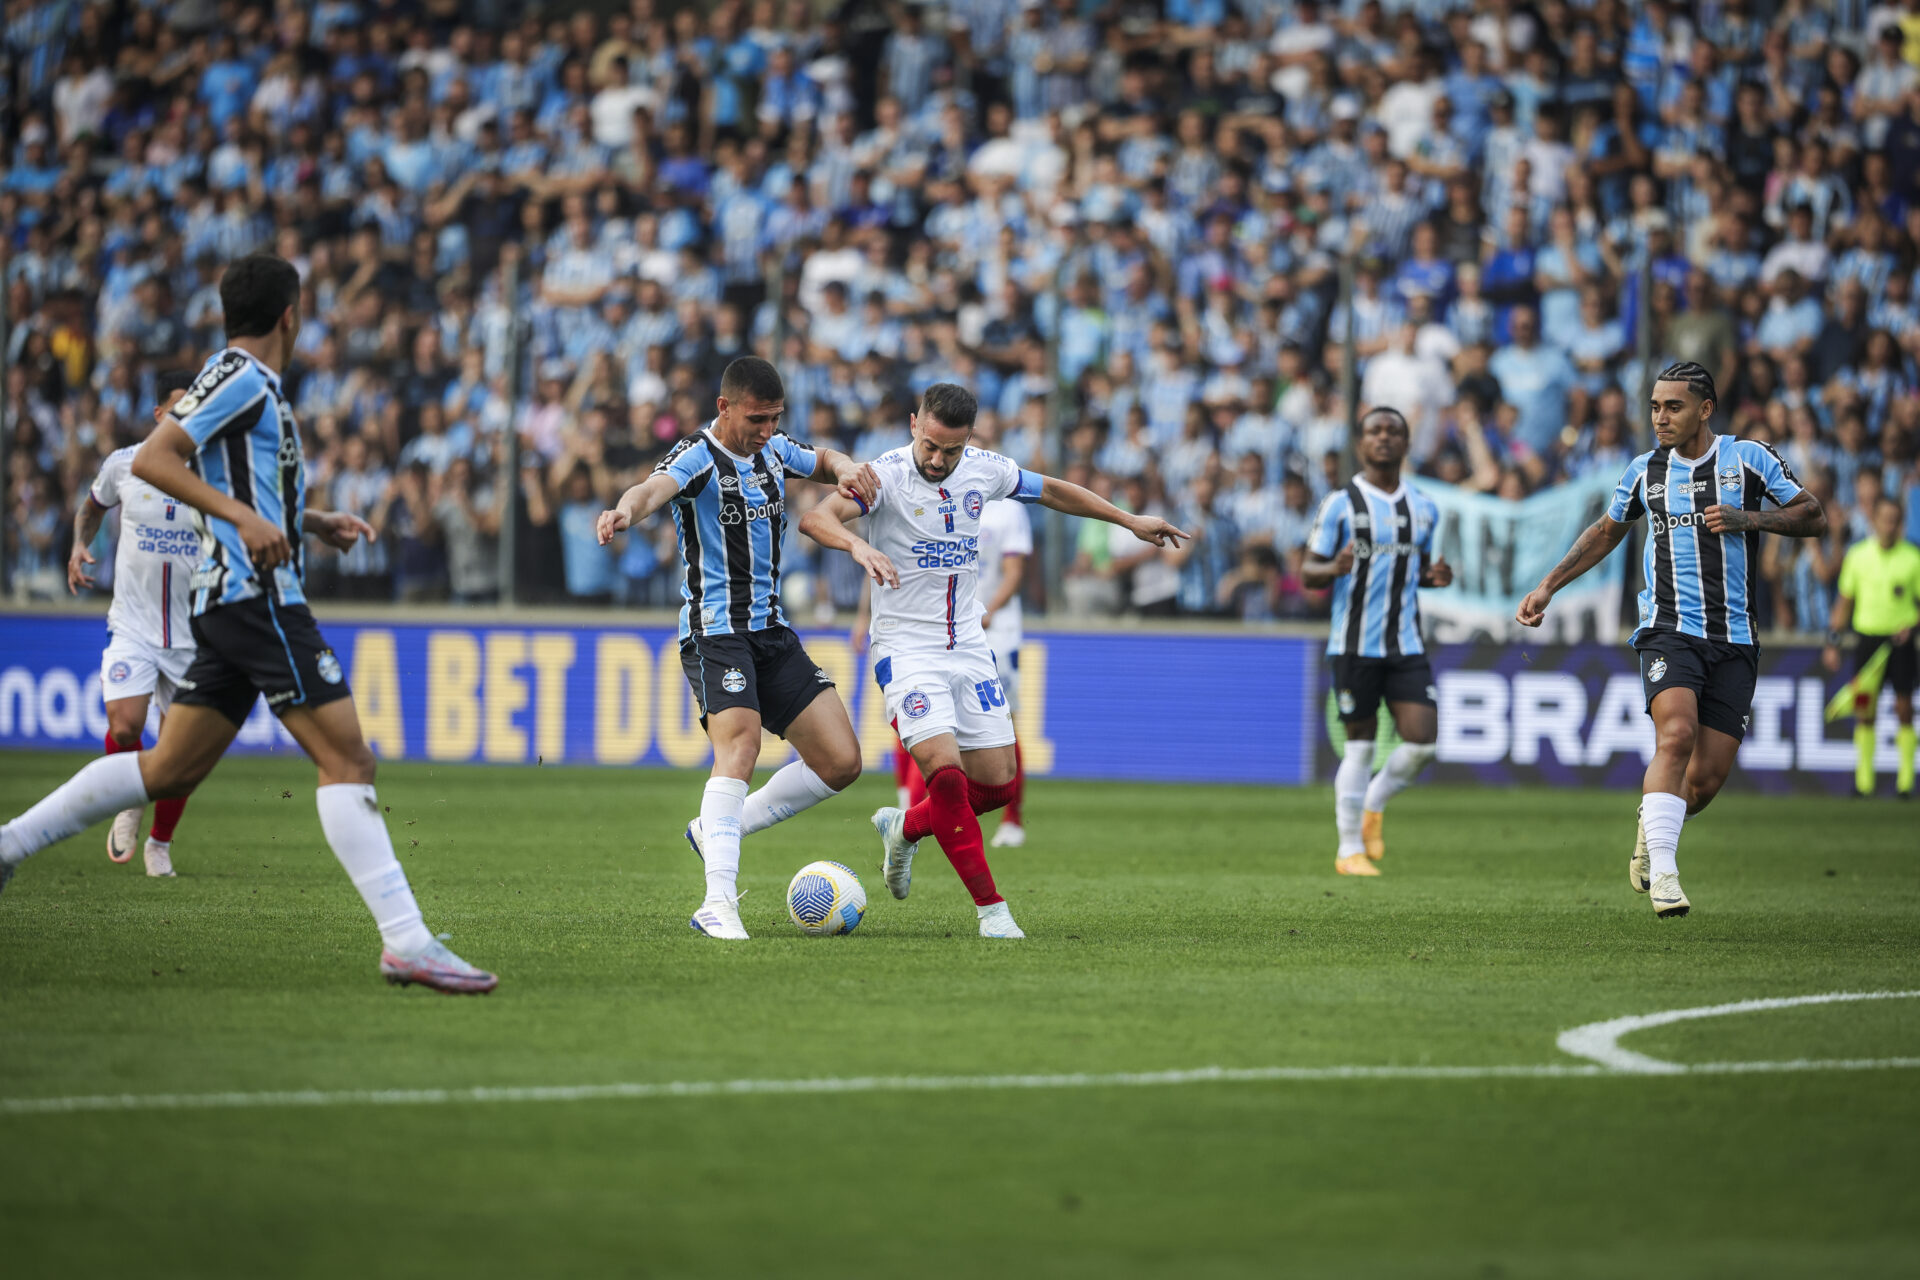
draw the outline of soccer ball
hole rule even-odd
[[[791,918],[802,931],[812,936],[828,936],[852,932],[862,920],[867,904],[866,893],[857,875],[848,867],[838,862],[816,861],[802,868],[790,883],[787,900]]]

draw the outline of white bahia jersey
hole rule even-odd
[[[881,487],[868,514],[867,541],[890,559],[901,577],[898,589],[875,587],[872,596],[871,640],[876,650],[888,654],[950,650],[985,645],[978,592],[983,517],[989,504],[1004,497],[1031,503],[1040,497],[1043,479],[1001,455],[969,447],[952,473],[937,485],[921,476],[907,447],[888,452],[873,461]]]
[[[90,500],[102,508],[121,507],[121,524],[114,561],[113,598],[108,618],[111,630],[158,648],[190,648],[194,643],[190,629],[190,581],[201,552],[201,539],[192,509],[133,476],[131,467],[136,448],[127,446],[107,456],[90,490]]]
[[[988,502],[980,527],[978,595],[983,611],[1000,591],[1004,574],[1004,557],[1014,554],[1031,556],[1034,548],[1031,521],[1024,503],[1010,500]],[[994,616],[987,640],[995,651],[1010,653],[1020,647],[1023,625],[1022,595],[1017,590]]]

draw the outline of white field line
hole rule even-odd
[[[1918,997],[1920,991],[1843,993],[1759,1000],[1620,1018],[1575,1028],[1558,1037],[1561,1049],[1592,1062],[1472,1066],[1390,1065],[1224,1068],[1218,1066],[1154,1072],[927,1076],[871,1076],[844,1078],[614,1083],[593,1085],[371,1090],[132,1094],[0,1099],[0,1115],[34,1115],[85,1112],[178,1111],[355,1106],[411,1106],[658,1099],[758,1095],[1047,1090],[1150,1087],[1216,1083],[1285,1083],[1334,1081],[1613,1078],[1651,1074],[1722,1075],[1920,1069],[1920,1057],[1865,1059],[1814,1059],[1686,1064],[1666,1062],[1619,1048],[1617,1039],[1628,1032],[1685,1020],[1824,1003]]]
[[[1920,997],[1920,990],[1867,992],[1838,992],[1794,997],[1761,999],[1622,1017],[1581,1026],[1559,1034],[1556,1045],[1566,1053],[1586,1059],[1617,1072],[1641,1074],[1682,1074],[1706,1069],[1657,1059],[1619,1046],[1618,1040],[1628,1033],[1683,1021],[1821,1004]],[[1717,1064],[1727,1068],[1735,1064]]]

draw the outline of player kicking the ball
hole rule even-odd
[[[1414,781],[1434,755],[1438,724],[1434,680],[1424,646],[1417,588],[1450,586],[1453,571],[1433,549],[1439,510],[1432,501],[1403,483],[1400,470],[1411,441],[1407,421],[1396,409],[1371,409],[1359,423],[1358,457],[1363,471],[1324,500],[1310,534],[1302,575],[1306,586],[1335,588],[1327,652],[1347,743],[1335,779],[1338,874],[1377,877],[1384,852],[1384,808],[1392,797]],[[1372,773],[1379,704],[1384,698],[1402,741],[1377,774]]]
[[[1665,368],[1654,384],[1650,408],[1657,447],[1630,463],[1605,513],[1581,534],[1568,554],[1521,603],[1516,616],[1521,625],[1538,627],[1554,594],[1608,556],[1642,514],[1649,518],[1637,628],[1630,643],[1639,654],[1644,693],[1655,730],[1655,753],[1645,773],[1636,847],[1630,858],[1629,884],[1649,896],[1657,918],[1685,916],[1691,907],[1677,875],[1677,847],[1683,822],[1706,807],[1726,781],[1748,726],[1759,650],[1751,597],[1760,557],[1759,533],[1813,538],[1826,530],[1826,513],[1769,445],[1715,434],[1711,422],[1717,399],[1713,378],[1701,365],[1684,361]],[[1765,500],[1779,509],[1762,511]]]
[[[374,532],[356,516],[304,509],[305,465],[297,426],[279,377],[294,349],[300,327],[300,279],[290,262],[258,252],[229,265],[219,285],[229,346],[216,354],[136,453],[132,476],[194,509],[202,519],[202,555],[191,584],[195,655],[152,750],[110,755],[91,763],[40,803],[0,829],[0,887],[25,858],[119,811],[189,794],[214,768],[261,695],[318,768],[317,802],[323,834],[375,918],[385,944],[379,968],[393,984],[417,983],[452,993],[485,993],[498,981],[457,957],[428,931],[388,834],[373,785],[376,762],[365,744],[340,663],[323,639],[304,601],[302,536],[309,533],[342,550]]]
[[[987,645],[977,593],[982,522],[987,504],[1006,497],[1120,525],[1144,541],[1162,547],[1188,535],[1163,520],[1127,513],[1081,487],[1023,470],[1008,458],[969,446],[978,405],[970,390],[941,382],[927,388],[918,414],[909,416],[912,445],[886,453],[872,463],[879,478],[878,494],[832,497],[802,517],[800,529],[822,546],[849,552],[874,581],[870,647],[875,675],[892,722],[926,778],[928,797],[908,811],[884,807],[872,816],[883,843],[883,873],[895,898],[907,898],[918,840],[934,835],[975,901],[982,937],[1023,938],[988,869],[978,815],[1003,807],[1011,797],[1016,773],[1015,732],[993,653]],[[868,515],[870,541],[856,536],[845,524]]]
[[[139,750],[151,701],[163,721],[195,654],[191,631],[189,582],[200,552],[200,537],[190,509],[132,475],[133,445],[109,454],[75,515],[73,548],[67,569],[70,593],[96,586],[88,568],[97,562],[88,550],[111,508],[120,507],[121,523],[114,554],[113,599],[108,615],[109,641],[100,665],[108,724],[105,748],[108,755]],[[187,798],[158,800],[153,825],[143,850],[146,873],[154,877],[172,877],[171,840]],[[109,829],[106,854],[117,864],[131,860],[145,810],[131,807],[119,814]],[[193,381],[193,374],[174,370],[157,378],[161,401],[153,410],[156,428]]]
[[[688,923],[705,936],[728,940],[749,938],[739,916],[737,884],[741,839],[828,799],[859,778],[862,754],[851,721],[826,672],[813,661],[786,622],[779,593],[787,477],[810,479],[871,498],[878,485],[872,470],[837,452],[805,446],[777,429],[784,412],[784,386],[776,369],[765,360],[742,356],[724,370],[715,421],[679,443],[649,476],[598,518],[600,545],[671,503],[684,569],[679,635],[683,670],[699,703],[715,757],[699,813],[685,834],[705,866],[706,896]],[[749,796],[749,782],[758,757],[763,727],[787,739],[800,755]]]

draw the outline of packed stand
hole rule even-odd
[[[517,3],[7,4],[7,171],[0,188],[11,333],[5,401],[7,570],[16,597],[60,594],[73,509],[101,455],[146,429],[156,370],[198,365],[221,338],[216,279],[232,256],[271,246],[307,279],[301,362],[289,373],[320,500],[367,517],[383,537],[343,558],[313,557],[316,596],[485,602],[500,594],[499,537],[513,523],[518,598],[669,605],[677,598],[670,522],[598,548],[593,517],[677,440],[707,422],[720,369],[737,353],[767,354],[786,375],[789,431],[869,457],[901,443],[919,390],[956,379],[981,395],[980,441],[1196,530],[1192,544],[1166,553],[1069,525],[1059,611],[1262,618],[1308,616],[1325,605],[1300,586],[1300,558],[1317,502],[1341,471],[1348,413],[1340,390],[1350,328],[1358,400],[1403,408],[1423,475],[1512,500],[1590,473],[1616,474],[1648,438],[1639,405],[1649,365],[1695,359],[1718,373],[1722,429],[1773,442],[1838,516],[1826,541],[1768,541],[1764,611],[1779,628],[1822,629],[1842,551],[1881,489],[1901,495],[1920,534],[1920,3],[1721,0],[1713,4],[1270,0],[857,2],[820,17],[802,0],[524,17]],[[856,604],[860,573],[791,534],[784,591],[804,617]]]

